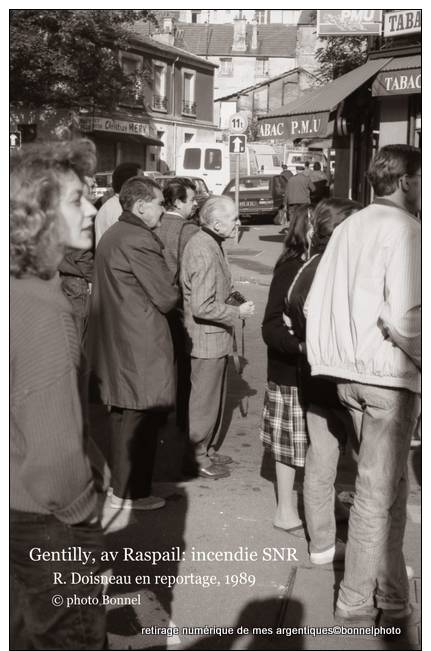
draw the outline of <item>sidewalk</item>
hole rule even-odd
[[[258,433],[266,374],[266,350],[261,340],[260,327],[273,266],[281,247],[277,241],[263,247],[259,239],[266,231],[250,234],[230,258],[238,289],[256,303],[257,316],[246,325],[246,364],[242,378],[229,366],[228,402],[224,425],[227,435],[221,451],[234,459],[231,477],[215,481],[196,479],[186,482],[178,481],[182,442],[170,419],[159,446],[154,491],[167,499],[167,506],[159,511],[133,514],[105,509],[105,519],[116,517],[106,538],[106,549],[120,552],[115,563],[107,564],[105,573],[131,577],[131,585],[113,584],[107,590],[114,600],[109,607],[108,626],[110,645],[112,649],[375,649],[420,649],[418,626],[409,632],[409,642],[389,642],[382,639],[339,635],[315,636],[311,634],[291,636],[283,628],[333,626],[333,604],[342,568],[312,566],[308,559],[306,540],[273,528],[272,521],[275,505],[273,462],[263,452]],[[411,452],[410,465],[411,487],[405,543],[406,563],[412,567],[414,576],[410,582],[412,602],[418,601],[420,593],[420,487],[418,483],[418,463],[420,451]],[[354,463],[348,453],[340,462],[337,489],[348,493],[354,490]],[[158,562],[123,560],[125,547],[139,551],[165,552],[165,559]],[[93,410],[100,442],[106,439],[105,422],[98,407]],[[297,487],[300,504],[302,480],[299,476]],[[247,417],[241,415],[239,407],[248,408]],[[229,560],[225,553],[236,554],[236,560]],[[220,627],[223,631],[207,630],[203,627]],[[135,603],[127,603],[126,597],[135,598]],[[247,253],[261,249],[260,254]],[[340,529],[340,538],[347,533]]]

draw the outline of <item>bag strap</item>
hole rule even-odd
[[[288,292],[286,296],[286,301],[287,305],[290,301],[290,298],[292,294],[294,287],[296,283],[303,271],[304,271],[314,258],[315,258],[320,254],[314,254],[313,256],[300,267],[291,284],[289,288]]]

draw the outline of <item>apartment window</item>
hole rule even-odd
[[[268,76],[269,74],[269,59],[266,57],[259,57],[257,58],[256,59],[256,77]]]
[[[139,105],[143,105],[143,77],[142,73],[143,65],[143,61],[141,56],[136,55],[129,53],[125,54],[121,53],[120,58],[122,69],[125,75],[131,79],[134,88],[125,93],[121,101],[126,104]]]
[[[192,116],[196,116],[195,88],[195,71],[191,70],[187,70],[183,69],[183,92],[182,113],[186,115]]]
[[[233,76],[233,63],[232,58],[221,58],[220,60],[219,75],[222,76]]]
[[[270,10],[256,10],[255,13],[255,19],[258,24],[269,24],[270,22]]]
[[[168,108],[168,103],[166,86],[167,72],[167,65],[164,63],[155,61],[153,64],[153,90],[152,109],[158,111],[167,112]]]
[[[199,11],[195,11],[197,12],[192,11],[191,18],[191,22],[194,23],[198,23],[198,19],[200,15],[201,12]]]

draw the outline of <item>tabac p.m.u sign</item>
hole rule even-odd
[[[229,135],[229,153],[244,153],[246,149],[247,136],[243,135]]]

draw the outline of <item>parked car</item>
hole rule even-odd
[[[94,189],[93,194],[96,200],[102,197],[112,186],[112,177],[113,171],[107,172],[97,172],[94,177],[96,183],[96,187]]]
[[[251,176],[240,177],[239,182],[239,214],[240,220],[245,222],[263,217],[268,220],[272,220],[283,206],[286,183],[286,179],[279,175],[255,175]],[[229,196],[235,201],[235,180],[231,180],[222,193]]]
[[[191,218],[198,223],[199,211],[204,202],[211,196],[211,194],[204,180],[199,177],[189,176],[172,176],[164,175],[155,179],[158,184],[163,188],[171,181],[177,179],[186,178],[193,182],[196,186],[196,195],[197,207]]]

